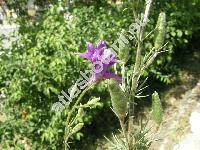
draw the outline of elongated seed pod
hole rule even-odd
[[[152,119],[158,124],[160,124],[162,121],[162,107],[160,99],[158,93],[155,91],[152,95],[152,112],[151,116],[152,114]]]
[[[166,14],[163,12],[162,11],[159,15],[157,22],[155,36],[154,46],[156,50],[160,49],[163,45],[166,33]]]
[[[84,125],[84,123],[78,123],[72,130],[71,134],[75,134],[76,133],[80,130],[81,130]]]
[[[115,111],[116,114],[120,119],[125,117],[127,110],[127,98],[125,94],[121,89],[117,81],[113,79],[110,79],[108,82],[108,86],[111,97],[112,106],[114,111]]]

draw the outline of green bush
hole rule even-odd
[[[62,89],[67,90],[79,76],[79,70],[84,70],[87,66],[73,53],[79,51],[80,49],[85,50],[85,44],[80,44],[84,42],[79,35],[82,33],[76,32],[75,25],[77,24],[65,20],[62,13],[58,11],[59,6],[55,6],[50,9],[33,21],[21,19],[20,22],[19,35],[21,38],[14,43],[10,49],[5,50],[5,53],[1,57],[0,77],[1,83],[6,81],[6,85],[2,84],[2,88],[1,91],[7,96],[6,103],[6,107],[10,109],[5,112],[9,118],[1,125],[1,146],[4,148],[8,148],[14,146],[17,142],[19,145],[21,141],[27,139],[27,141],[34,149],[41,148],[50,147],[52,150],[62,146],[63,141],[64,119],[68,110],[61,114],[55,114],[50,110],[54,102],[58,101],[57,95],[59,94]],[[25,112],[26,116],[23,124],[23,112]],[[91,118],[91,116],[87,116],[86,119],[90,122],[87,118]]]

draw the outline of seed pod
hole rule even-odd
[[[80,130],[81,130],[84,125],[84,123],[78,123],[72,130],[71,134],[75,134],[76,133]]]
[[[152,112],[151,116],[152,114],[152,119],[158,124],[160,124],[162,121],[162,107],[160,99],[158,93],[155,91],[152,95]]]
[[[127,110],[127,98],[125,94],[121,89],[117,81],[113,79],[110,79],[108,82],[108,86],[111,97],[111,101],[112,103],[113,109],[118,117],[120,118],[124,118],[126,114]]]
[[[155,33],[155,37],[154,46],[156,50],[157,50],[163,46],[164,41],[166,33],[166,14],[163,12],[162,11],[159,15],[157,22],[156,28],[157,28]]]

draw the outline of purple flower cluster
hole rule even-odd
[[[87,51],[84,53],[79,53],[80,57],[84,58],[92,62],[93,66],[93,73],[90,82],[93,82],[102,79],[108,79],[113,78],[120,82],[121,82],[121,78],[116,74],[109,71],[109,67],[110,67],[116,63],[117,63],[116,55],[109,51],[109,49],[106,49],[106,42],[104,41],[100,41],[95,48],[92,43],[87,43]]]

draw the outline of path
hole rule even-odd
[[[154,143],[152,149],[155,150],[200,150],[200,66],[200,52],[194,52],[194,57],[188,57],[187,61],[187,65],[186,65],[182,71],[181,78],[184,78],[184,82],[182,84],[175,87],[167,91],[167,95],[165,95],[163,99],[167,103],[167,107],[164,112],[164,118],[159,134],[159,138],[160,140]]]

